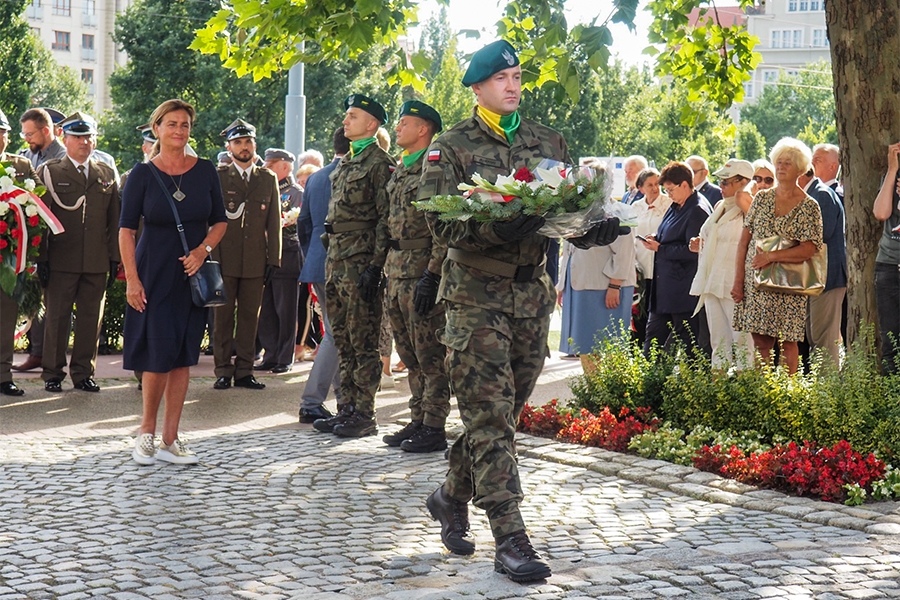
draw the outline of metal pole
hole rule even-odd
[[[305,151],[305,132],[306,98],[304,94],[304,63],[300,62],[289,69],[288,93],[285,100],[285,149],[297,155]],[[302,42],[299,46],[301,52],[305,49]]]

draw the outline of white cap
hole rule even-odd
[[[740,176],[749,180],[753,178],[754,170],[752,164],[748,161],[737,159],[731,159],[726,162],[724,166],[712,174],[713,176],[724,179],[730,178],[736,176]]]

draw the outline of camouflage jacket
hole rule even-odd
[[[458,183],[471,183],[474,172],[493,182],[498,175],[508,175],[522,167],[532,168],[543,157],[571,163],[566,142],[560,133],[527,119],[522,119],[512,144],[494,132],[473,112],[473,116],[462,121],[436,139],[426,154],[426,160],[418,195],[423,200],[441,194],[459,194]],[[529,282],[519,282],[460,264],[447,259],[443,265],[440,296],[451,302],[504,312],[518,318],[530,318],[548,315],[554,308],[555,291],[548,275]],[[547,238],[536,234],[519,241],[505,242],[495,234],[491,223],[481,223],[472,219],[465,221],[440,221],[435,213],[427,213],[427,219],[437,243],[472,252],[510,264],[526,266],[540,264],[545,260],[548,244]]]
[[[344,156],[330,177],[332,184],[332,195],[326,219],[328,225],[357,222],[368,222],[372,226],[341,233],[328,234],[328,244],[326,260],[340,260],[364,253],[370,255],[370,264],[380,267],[384,266],[387,252],[389,203],[387,188],[395,164],[392,158],[373,142],[360,153],[351,158],[349,153]]]
[[[418,199],[418,193],[425,154],[420,160],[407,168],[401,161],[387,187],[390,200],[390,211],[388,221],[390,238],[400,240],[415,240],[433,237],[428,226],[425,213],[413,206],[412,202]],[[446,255],[446,246],[432,241],[432,246],[428,248],[399,250],[394,248],[389,249],[385,270],[387,276],[394,278],[419,278],[426,268],[433,273],[440,274],[443,262]]]

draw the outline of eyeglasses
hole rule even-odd
[[[22,139],[30,140],[32,137],[39,133],[39,131],[34,131],[36,132],[27,132],[29,133],[24,132],[20,132],[20,135]]]
[[[754,176],[753,179],[756,183],[761,183],[765,182],[765,183],[770,185],[774,183],[774,178],[770,177]]]

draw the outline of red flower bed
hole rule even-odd
[[[524,432],[543,437],[554,437],[562,441],[603,448],[620,452],[625,452],[632,437],[649,430],[656,430],[660,421],[653,416],[650,408],[635,409],[634,414],[627,408],[623,408],[617,417],[606,408],[598,415],[594,415],[586,409],[581,409],[578,416],[559,412],[557,401],[553,401],[537,409],[526,405],[519,422],[519,430]]]

